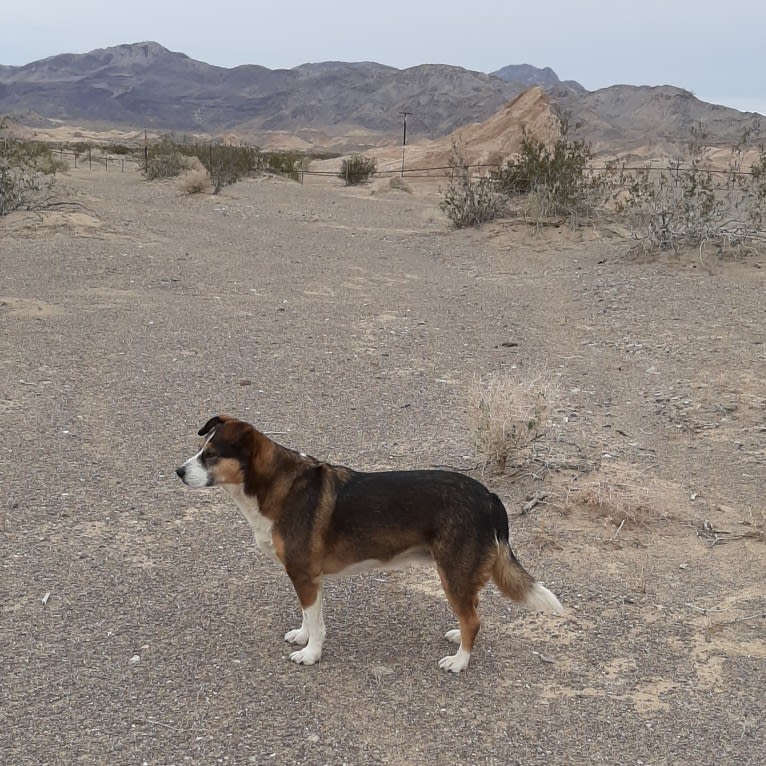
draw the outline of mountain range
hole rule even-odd
[[[402,69],[371,62],[312,62],[289,69],[270,69],[256,64],[227,68],[210,65],[151,42],[117,45],[83,54],[61,54],[18,67],[0,65],[0,113],[31,126],[50,125],[52,121],[96,128],[118,127],[203,135],[235,134],[244,140],[262,143],[279,134],[290,134],[313,146],[370,146],[401,141],[405,112],[409,140],[440,138],[467,124],[485,121],[531,86],[542,87],[555,113],[568,115],[574,131],[599,146],[644,144],[649,137],[655,144],[687,142],[695,124],[704,123],[712,142],[731,145],[758,116],[703,102],[686,91],[671,86],[645,87],[618,85],[590,92],[574,81],[561,81],[552,69],[523,65],[507,66],[488,74],[449,65],[423,65]]]

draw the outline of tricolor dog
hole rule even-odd
[[[189,488],[222,487],[232,498],[252,526],[258,547],[283,565],[297,593],[303,615],[301,627],[285,634],[286,641],[304,647],[290,654],[291,661],[309,666],[320,660],[325,634],[322,612],[322,580],[372,569],[393,569],[418,562],[435,564],[446,596],[457,617],[460,628],[446,632],[445,639],[460,645],[456,653],[442,658],[440,668],[457,673],[466,669],[480,625],[477,609],[479,593],[491,578],[506,596],[529,607],[559,613],[562,607],[555,595],[537,581],[518,563],[510,547],[507,515],[501,500],[476,480],[456,472],[440,470],[362,472],[324,462],[279,445],[247,423],[221,414],[210,419],[198,432],[204,439],[199,451],[175,471]]]

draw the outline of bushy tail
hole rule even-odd
[[[502,502],[497,496],[493,494],[492,499],[493,506],[492,511],[497,540],[497,554],[492,571],[492,578],[500,590],[511,599],[532,609],[560,614],[564,610],[556,596],[531,576],[516,559],[510,546],[507,514]]]
[[[563,608],[557,597],[548,589],[534,579],[521,565],[515,557],[507,541],[498,541],[497,555],[492,572],[492,577],[501,592],[513,600],[526,606],[530,609],[562,614]]]

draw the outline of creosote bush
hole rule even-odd
[[[593,205],[593,190],[598,187],[598,182],[588,170],[591,153],[589,145],[581,140],[569,139],[569,123],[566,119],[561,122],[561,134],[551,146],[524,131],[520,154],[507,161],[504,166],[490,173],[491,177],[501,192],[509,197],[527,195],[534,203],[534,216],[539,219],[561,216],[569,219],[576,225],[578,218],[591,212]]]
[[[143,172],[147,180],[174,178],[178,176],[189,167],[188,160],[172,136],[166,135],[161,138],[159,142],[148,147]]]
[[[345,181],[345,185],[358,185],[368,180],[371,176],[375,174],[377,168],[375,159],[365,157],[361,155],[353,155],[350,157],[342,160],[340,169],[338,176]]]
[[[287,177],[297,181],[301,179],[301,174],[306,168],[308,164],[308,158],[304,154],[293,151],[267,152],[263,158],[263,170]]]
[[[256,148],[247,146],[234,146],[221,143],[199,144],[178,143],[171,135],[164,135],[159,142],[149,147],[143,169],[145,177],[150,180],[165,178],[175,178],[188,171],[204,168],[213,187],[213,193],[218,193],[223,187],[231,184],[261,169],[260,153]]]
[[[196,143],[178,142],[171,135],[166,135],[149,149],[147,159],[142,168],[147,179],[170,178],[185,174],[183,185],[202,185],[202,179],[199,173],[188,173],[203,167],[216,195],[223,188],[249,176],[265,172],[271,172],[299,180],[308,163],[307,154],[291,151],[279,151],[263,153],[256,147],[243,145],[232,145],[219,142],[207,143]]]
[[[449,182],[440,205],[455,228],[480,225],[506,214],[509,209],[521,210],[525,220],[538,226],[548,223],[558,225],[563,217],[575,228],[587,219],[598,223],[620,223],[647,250],[679,250],[685,247],[701,248],[710,242],[720,250],[731,248],[738,253],[766,243],[766,147],[754,145],[753,137],[765,135],[759,120],[746,130],[740,142],[734,147],[728,169],[713,167],[705,162],[705,133],[701,126],[694,129],[684,158],[672,161],[664,168],[631,169],[612,160],[602,169],[594,168],[589,144],[569,137],[569,121],[564,117],[557,141],[547,144],[525,133],[519,153],[485,176],[473,177],[461,147],[454,142],[448,174]]]
[[[25,141],[4,135],[7,129],[6,123],[0,119],[0,215],[5,215],[15,210],[30,209],[42,203],[52,188],[55,173],[64,170],[68,167],[67,163],[55,158],[48,143]]]
[[[687,161],[675,160],[659,171],[647,169],[634,173],[628,186],[629,194],[622,200],[620,212],[628,221],[635,239],[647,250],[679,250],[686,247],[702,249],[708,242],[721,250],[747,248],[766,240],[766,147],[753,148],[751,140],[758,126],[746,130],[740,142],[733,148],[728,168],[723,171],[705,166],[703,148],[706,135],[700,125],[692,132]],[[748,168],[744,168],[744,157],[757,155]]]

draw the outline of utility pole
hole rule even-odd
[[[404,177],[405,155],[405,151],[407,132],[407,116],[413,114],[407,111],[403,111],[399,113],[403,115],[403,128],[402,151],[402,157],[401,176]]]

